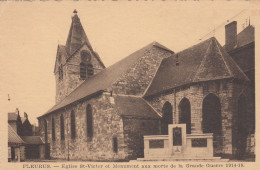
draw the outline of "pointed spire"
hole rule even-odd
[[[76,50],[80,48],[84,43],[87,43],[88,47],[92,50],[92,48],[86,35],[79,18],[77,14],[78,13],[76,9],[73,11],[74,15],[73,17],[72,15],[72,21],[69,33],[67,40],[66,45],[69,55],[73,54]]]
[[[75,8],[73,12],[76,16],[77,14],[77,10]]]

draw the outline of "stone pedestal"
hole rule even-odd
[[[171,156],[175,156],[182,155],[185,153],[186,145],[186,124],[171,124],[169,125],[168,126],[168,132],[169,144],[169,148]]]

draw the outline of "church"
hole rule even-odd
[[[157,42],[153,42],[124,58],[111,66],[106,68],[97,52],[93,50],[81,23],[76,10],[75,9],[67,40],[65,45],[58,45],[54,70],[56,82],[56,103],[52,108],[38,118],[40,135],[45,144],[45,157],[53,159],[97,161],[127,161],[136,159],[144,156],[144,135],[163,135],[168,134],[168,124],[186,123],[186,134],[194,134],[213,133],[213,151],[215,156],[232,159],[245,159],[249,157],[254,157],[255,111],[255,89],[254,85],[255,79],[254,51],[255,47],[254,28],[250,23],[241,33],[237,34],[237,25],[236,20],[225,26],[226,43],[222,47],[216,38],[212,37],[195,45],[177,53]]]

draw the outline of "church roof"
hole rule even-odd
[[[15,131],[14,131],[12,127],[8,124],[8,143],[15,144],[21,144],[25,143]]]
[[[124,74],[130,67],[131,66],[138,61],[138,59],[142,57],[146,51],[147,51],[154,47],[168,51],[170,51],[169,49],[163,46],[156,42],[154,42],[133,53],[109,67],[105,69],[91,77],[87,79],[79,86],[72,92],[60,102],[51,108],[46,114],[48,114],[59,109],[64,107],[79,100],[83,99],[91,95],[96,93],[107,89],[112,86],[112,84]]]
[[[40,137],[41,136],[23,136],[21,137],[26,144],[36,144],[34,145],[44,144]]]
[[[235,48],[238,48],[246,45],[255,41],[255,36],[254,38],[255,32],[255,28],[251,25],[248,26],[237,35],[237,47]]]
[[[200,43],[187,49],[175,54],[168,58],[163,59],[161,64],[152,82],[145,95],[146,96],[152,95],[184,85],[198,82],[229,78],[233,78],[246,81],[250,81],[247,77],[239,67],[219,43],[214,36],[211,38]]]
[[[72,18],[72,21],[69,33],[66,44],[68,54],[72,54],[78,49],[85,43],[87,43],[87,46],[91,49],[92,49],[91,45],[87,37],[82,25],[78,16],[76,12]]]
[[[160,117],[158,113],[146,102],[143,98],[134,96],[127,96],[113,95],[113,96],[115,100],[115,105],[119,113],[122,117],[127,117],[142,118],[159,119]]]
[[[17,121],[17,119],[18,115],[15,113],[8,113],[8,121]]]

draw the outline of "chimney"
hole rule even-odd
[[[225,48],[227,51],[231,51],[237,44],[237,23],[238,22],[234,21],[230,23],[225,26]]]

